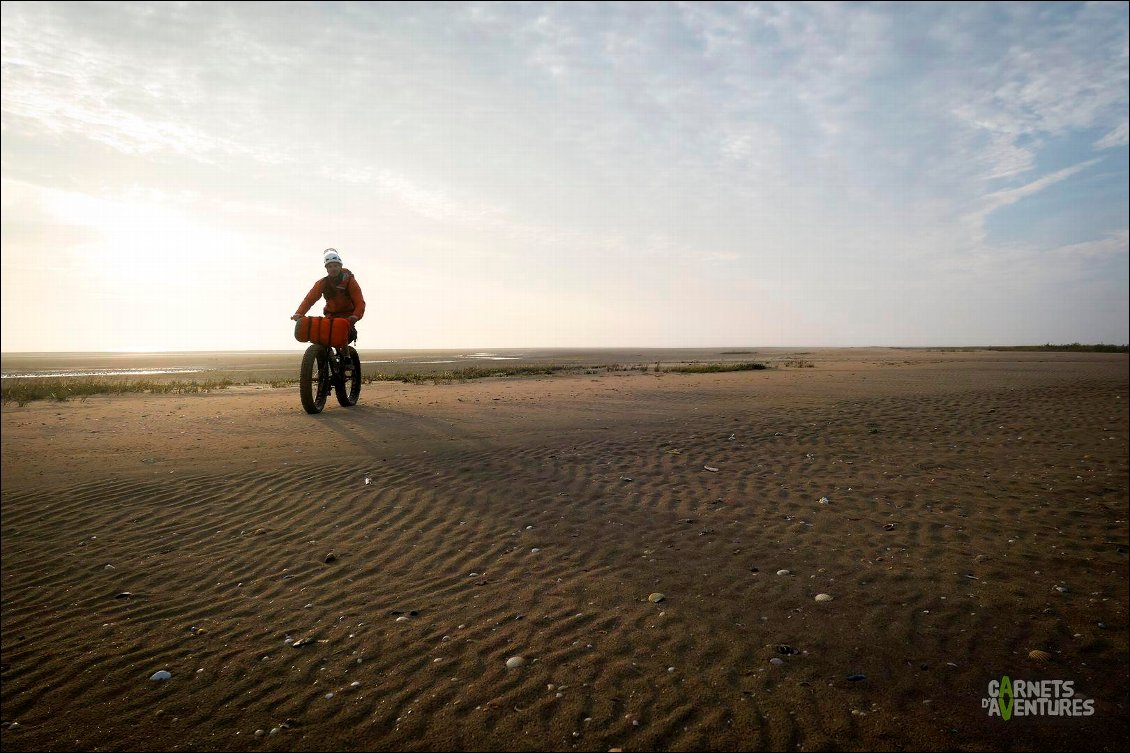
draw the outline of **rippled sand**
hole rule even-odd
[[[3,747],[7,750],[574,750],[924,749],[939,750],[1125,750],[1127,743],[1127,638],[1128,372],[1126,355],[861,351],[810,351],[813,367],[704,375],[622,372],[426,385],[366,384],[358,406],[303,414],[296,390],[249,386],[190,396],[127,395],[2,407]],[[989,682],[1006,674],[1015,680],[1064,679],[1095,706],[1094,716],[1074,718],[989,718],[982,706]]]

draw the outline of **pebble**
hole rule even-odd
[[[781,666],[785,663],[784,660],[778,657],[774,657],[769,660],[771,664],[777,666]]]
[[[652,603],[658,603],[665,600],[665,595],[661,593],[656,592],[649,595],[648,601]]]
[[[525,663],[525,659],[520,656],[514,656],[506,659],[506,666],[511,669],[516,668],[521,666]]]
[[[819,500],[819,504],[825,505],[830,504],[830,502],[829,498],[825,497],[821,497]]]
[[[171,678],[171,673],[165,670],[160,670],[152,675],[149,679],[152,681],[162,681],[167,680]]]
[[[866,679],[865,675],[861,674],[852,674],[847,677],[847,680],[854,682],[861,681]]]
[[[783,576],[790,575],[791,571],[787,569],[779,569],[776,574],[779,576]]]
[[[833,598],[830,594],[822,593],[815,596],[815,601],[820,602],[827,602],[833,600]]]

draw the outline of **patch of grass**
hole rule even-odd
[[[782,366],[789,368],[814,368],[814,363],[803,359],[793,359],[782,362]]]
[[[36,400],[54,400],[59,402],[101,394],[147,393],[156,394],[176,393],[181,394],[208,392],[225,388],[235,383],[230,379],[198,381],[121,380],[77,378],[58,378],[54,379],[16,379],[0,388],[0,402],[6,404],[14,402],[21,406]]]
[[[1130,345],[1096,344],[1087,344],[1074,343],[1057,345],[1050,344],[1026,346],[987,346],[985,350],[1002,351],[1077,352],[1124,353],[1130,352]]]
[[[919,348],[921,347],[892,347],[897,350],[921,350],[938,352],[1010,351],[1027,352],[1086,352],[1109,353],[1130,353],[1130,345],[1098,344],[1088,344],[1072,343],[1068,344],[1021,345],[1017,346],[964,346]]]
[[[624,365],[620,364],[610,364],[605,366],[595,366],[590,368],[597,370],[602,369],[607,372],[639,371],[646,372],[651,368],[649,365],[631,364]],[[658,370],[658,361],[656,365],[656,370]]]
[[[679,366],[665,367],[662,371],[677,373],[711,373],[741,371],[756,370],[763,370],[768,368],[765,364],[757,362],[742,362],[738,363],[702,364],[694,364]]]
[[[398,381],[406,383],[434,383],[469,380],[494,377],[529,376],[551,375],[569,367],[552,365],[544,366],[480,367],[476,366],[433,372],[398,372],[387,374],[382,372],[371,374],[363,372],[362,381],[368,383],[379,381]]]

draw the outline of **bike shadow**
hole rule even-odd
[[[316,417],[323,427],[332,431],[355,446],[360,446],[370,454],[385,454],[396,449],[396,445],[403,445],[406,450],[410,445],[443,447],[451,444],[464,446],[470,442],[481,448],[493,446],[486,435],[470,431],[448,419],[432,417],[376,405],[358,403],[348,408],[335,409],[330,406]]]

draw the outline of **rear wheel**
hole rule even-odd
[[[349,407],[355,405],[359,397],[362,380],[360,359],[356,350],[351,345],[339,350],[341,375],[335,383],[335,389],[337,400],[342,407]]]
[[[329,393],[331,379],[329,362],[327,350],[322,345],[310,345],[304,353],[300,373],[300,394],[303,407],[307,413],[316,414],[322,411]]]

